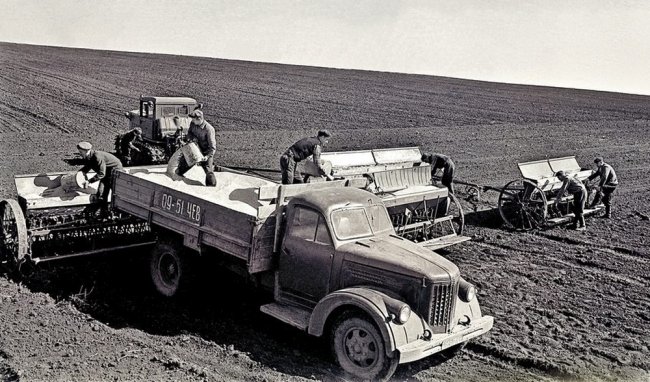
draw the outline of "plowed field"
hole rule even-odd
[[[466,232],[475,240],[442,251],[480,291],[479,298],[484,313],[495,317],[495,328],[450,360],[434,357],[399,367],[394,380],[461,381],[509,380],[650,380],[650,206],[650,97],[611,93],[489,83],[437,77],[279,65],[190,57],[54,48],[0,43],[0,198],[16,197],[12,177],[17,174],[70,170],[76,142],[88,139],[101,149],[112,151],[113,137],[128,126],[123,112],[136,108],[139,95],[192,96],[205,104],[206,118],[217,128],[217,164],[277,168],[279,155],[294,141],[325,127],[334,133],[327,151],[413,146],[450,155],[456,161],[459,179],[497,187],[519,177],[516,162],[571,155],[587,167],[598,154],[614,167],[622,181],[614,200],[614,219],[587,218],[587,232],[574,232],[561,227],[529,233],[511,232],[490,222],[472,218]],[[138,256],[129,253],[36,268],[32,276],[21,281],[0,277],[0,379],[33,381],[82,380],[243,380],[338,380],[327,345],[259,313],[259,295],[216,271],[209,272],[209,282],[178,301],[161,301],[150,295]],[[485,193],[484,206],[495,205],[497,193]]]

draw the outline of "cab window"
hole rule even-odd
[[[324,219],[318,212],[304,207],[296,207],[294,211],[294,215],[289,235],[292,237],[298,238],[317,243],[331,245],[332,241]]]
[[[176,108],[173,106],[165,106],[163,107],[162,108],[162,116],[165,117],[173,117],[175,114],[176,116]]]
[[[142,101],[141,104],[140,113],[142,117],[150,117],[154,115],[154,105],[152,101]]]

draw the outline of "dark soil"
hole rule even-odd
[[[189,57],[43,47],[0,43],[0,198],[15,198],[14,174],[72,170],[76,142],[88,139],[101,149],[112,150],[114,136],[128,127],[124,112],[136,108],[139,95],[190,96],[205,104],[206,117],[217,129],[218,150],[216,162],[226,165],[277,168],[279,155],[294,141],[325,127],[334,133],[327,151],[410,146],[448,154],[456,161],[459,179],[498,187],[518,177],[517,162],[570,155],[586,166],[599,154],[616,169],[622,183],[615,195],[613,220],[589,218],[587,232],[574,232],[561,227],[528,233],[509,232],[488,216],[468,220],[467,233],[475,239],[440,252],[458,265],[464,277],[478,286],[483,313],[495,316],[495,328],[449,361],[439,356],[400,366],[394,380],[474,381],[497,380],[566,380],[601,381],[650,379],[650,256],[649,229],[650,97],[567,89],[499,84],[428,76],[316,68]],[[305,335],[260,313],[259,307],[268,297],[215,268],[207,270],[202,283],[175,300],[160,300],[151,291],[140,253],[126,253],[39,267],[23,279],[0,277],[0,380],[50,381],[89,380],[191,381],[338,380],[325,342]],[[485,192],[481,207],[495,207],[497,192]]]

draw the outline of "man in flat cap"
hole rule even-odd
[[[569,176],[563,171],[558,171],[555,175],[559,180],[563,182],[561,187],[557,194],[554,206],[557,207],[563,197],[565,192],[569,194],[573,195],[573,211],[575,216],[572,228],[579,231],[583,231],[586,230],[585,220],[583,215],[587,194],[586,188],[582,182],[573,176]]]
[[[319,130],[316,136],[304,138],[296,142],[283,153],[280,158],[280,166],[282,174],[282,184],[304,183],[300,173],[296,174],[296,167],[299,162],[311,156],[320,176],[324,176],[329,180],[333,179],[331,175],[326,172],[321,161],[320,157],[323,147],[328,143],[331,133],[327,130]]]
[[[442,169],[441,183],[448,188],[449,192],[454,193],[453,182],[455,167],[454,163],[448,156],[441,154],[433,153],[435,154],[428,153],[424,153],[421,157],[421,161],[427,163],[431,164],[431,176],[433,180],[438,170]]]
[[[89,183],[99,181],[96,195],[103,215],[108,214],[108,197],[111,187],[113,175],[113,171],[117,169],[122,169],[122,165],[119,159],[110,153],[93,149],[92,145],[88,142],[83,141],[77,144],[78,151],[85,163],[81,170],[85,180],[84,185],[85,189]],[[96,173],[92,178],[88,179],[87,173],[92,170]]]
[[[593,160],[597,167],[597,171],[589,176],[588,180],[591,180],[597,177],[601,177],[597,188],[599,188],[592,203],[591,203],[590,207],[595,207],[602,201],[605,206],[605,211],[604,218],[611,218],[611,205],[612,195],[618,185],[618,181],[617,176],[613,168],[608,164],[604,162],[602,157],[597,157]]]
[[[132,160],[131,157],[132,151],[140,152],[141,151],[134,143],[137,141],[142,142],[142,129],[139,127],[135,127],[123,135],[120,141],[120,145],[121,153],[125,161],[124,165],[128,166],[132,164]]]
[[[198,164],[203,168],[206,174],[206,186],[216,186],[216,178],[214,174],[214,162],[213,158],[216,151],[216,135],[214,127],[204,119],[203,111],[197,109],[189,114],[191,121],[186,137],[186,142],[194,142],[198,145],[200,150],[204,157]],[[191,167],[182,155],[179,158],[177,174],[183,176]]]

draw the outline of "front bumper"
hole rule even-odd
[[[400,363],[406,363],[415,361],[426,357],[481,335],[487,332],[492,328],[494,320],[493,316],[484,316],[474,320],[470,324],[455,332],[436,335],[428,340],[422,338],[397,348],[400,355]]]

